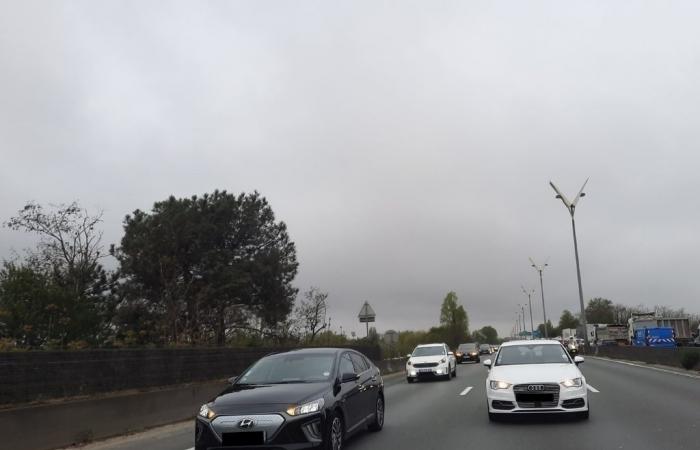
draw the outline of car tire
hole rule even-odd
[[[407,381],[410,385],[410,383],[414,383],[416,381],[413,378],[407,377]]]
[[[488,413],[488,417],[490,422],[497,422],[499,418],[498,414],[493,413],[489,412]]]
[[[452,375],[454,379],[455,378],[457,377],[457,370],[456,365],[453,369]]]
[[[581,412],[577,414],[579,419],[584,420],[588,420],[590,415],[590,405],[589,408],[585,411]]]
[[[379,394],[375,403],[375,413],[374,420],[369,424],[368,428],[370,431],[377,432],[382,429],[384,424],[385,404],[383,395]]]
[[[328,416],[326,435],[326,439],[323,446],[323,450],[342,450],[344,443],[345,432],[342,417],[337,413],[333,413]]]

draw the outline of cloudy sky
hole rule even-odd
[[[469,313],[472,328],[492,323],[502,335],[511,332],[518,303],[526,299],[519,286],[539,286],[527,257],[550,260],[545,275],[546,312],[556,321],[563,309],[579,310],[570,218],[547,184],[550,178],[571,196],[589,176],[588,194],[578,206],[577,221],[585,298],[600,296],[625,304],[663,304],[699,312],[700,190],[700,50],[698,2],[522,1],[391,2],[367,1],[231,1],[211,2],[7,1],[0,1],[0,220],[5,221],[29,199],[44,204],[76,201],[93,210],[104,209],[105,244],[119,242],[123,215],[171,195],[186,196],[224,189],[233,192],[259,190],[288,225],[300,259],[298,287],[319,286],[328,292],[334,329],[362,330],[356,316],[365,299],[376,309],[378,330],[425,328],[437,324],[442,297],[454,289]],[[0,228],[0,258],[33,244],[32,237]],[[543,316],[538,289],[533,306],[535,320]]]

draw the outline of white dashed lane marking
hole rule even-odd
[[[463,396],[464,396],[468,394],[473,388],[474,387],[470,387],[472,386],[466,388],[458,395]]]
[[[587,384],[587,389],[592,392],[595,393],[599,393],[600,391],[594,387],[589,384]]]

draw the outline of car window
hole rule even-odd
[[[260,360],[249,369],[240,377],[239,384],[272,384],[302,382],[313,382],[329,380],[332,372],[334,356],[329,352],[328,354],[284,354],[268,356]]]
[[[340,375],[347,373],[357,373],[357,372],[349,354],[345,353],[341,358],[340,362],[339,371]]]
[[[350,353],[350,355],[356,369],[356,372],[359,373],[363,372],[369,369],[369,367],[364,359],[358,354],[354,353]]]
[[[476,349],[476,344],[470,344],[466,343],[468,344],[461,344],[458,349],[461,351],[465,352],[468,351],[472,351]]]
[[[433,356],[444,355],[445,351],[444,347],[440,346],[429,346],[425,347],[417,347],[414,351],[412,355],[414,357]]]
[[[527,344],[525,345],[520,345],[504,347],[500,349],[496,359],[496,365],[540,364],[571,363],[571,359],[561,345],[557,344]]]

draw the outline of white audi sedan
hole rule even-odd
[[[579,356],[572,358],[559,342],[552,340],[531,340],[510,342],[502,344],[493,362],[490,358],[482,363],[490,369],[486,381],[486,394],[489,419],[494,420],[508,414],[533,413],[564,413],[575,414],[586,420],[589,416],[586,379],[577,366],[585,360]]]

